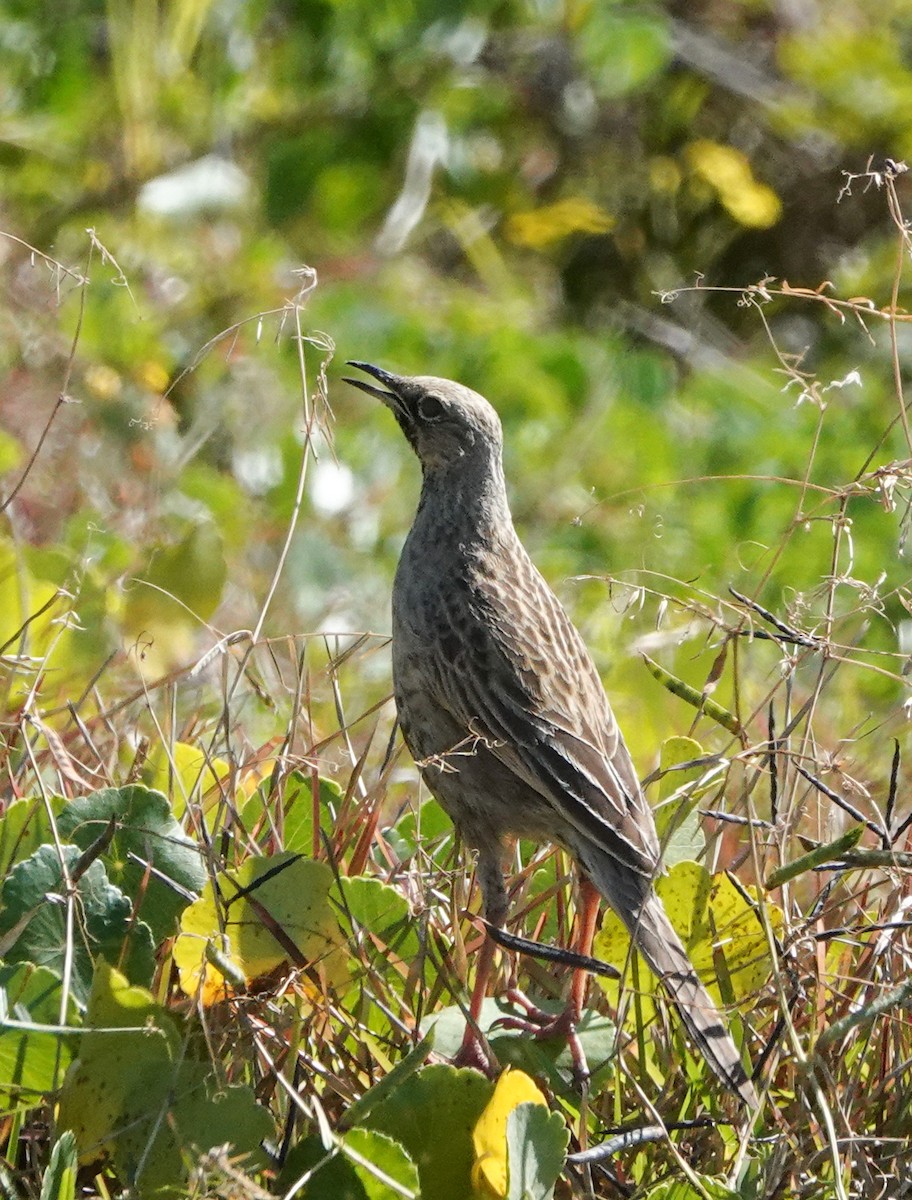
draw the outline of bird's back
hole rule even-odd
[[[474,737],[524,787],[528,805],[545,804],[552,835],[578,852],[578,843],[592,842],[649,882],[657,870],[660,852],[652,816],[592,659],[557,598],[533,564],[508,520],[487,531],[448,529],[425,497],[400,559],[393,595],[393,655],[397,705],[411,751],[420,762],[447,752],[446,739],[455,737],[460,750],[450,766],[465,773],[465,749]],[[422,716],[430,710],[444,715],[431,730]]]

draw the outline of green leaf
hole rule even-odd
[[[414,1163],[400,1144],[378,1131],[358,1128],[349,1131],[339,1142],[335,1150],[327,1151],[318,1137],[314,1136],[302,1140],[291,1149],[276,1182],[276,1189],[279,1194],[288,1193],[301,1178],[310,1171],[315,1172],[295,1194],[303,1200],[407,1200],[420,1197],[418,1172]]]
[[[8,806],[0,819],[0,877],[5,878],[13,864],[22,861],[30,856],[42,845],[52,841],[51,823],[48,817],[48,806],[56,817],[65,805],[63,797],[52,796],[46,804],[41,798],[16,800]]]
[[[684,1178],[664,1180],[644,1194],[644,1200],[708,1200],[739,1200],[741,1194],[732,1190],[723,1182],[708,1176],[698,1176],[699,1188]]]
[[[395,825],[386,831],[385,835],[394,847],[399,857],[404,860],[414,854],[419,847],[426,848],[427,844],[452,835],[453,827],[449,818],[436,800],[430,798],[421,804],[417,811],[411,807],[407,808]]]
[[[28,1027],[29,1022],[39,1025],[58,1025],[61,1013],[61,981],[52,971],[26,962],[0,966],[0,985],[4,998],[4,1009],[17,1023],[0,1022],[0,1103],[5,1111],[35,1106],[47,1094],[57,1089],[72,1058],[75,1038]],[[76,1007],[71,997],[66,1019],[74,1024],[77,1019]]]
[[[206,883],[206,873],[199,848],[184,832],[172,815],[168,802],[162,794],[140,785],[105,789],[69,802],[57,819],[60,832],[85,850],[104,832],[112,816],[117,820],[116,833],[102,856],[111,880],[133,899],[136,912],[150,927],[157,943],[174,934],[178,916],[193,898],[188,892],[198,894]]]
[[[507,1122],[507,1136],[509,1179],[508,1200],[551,1200],[555,1184],[564,1164],[569,1137],[569,1132],[560,1114],[550,1112],[540,1105],[526,1102],[519,1105],[510,1113]]]
[[[233,1154],[251,1155],[258,1150],[260,1141],[274,1131],[272,1120],[247,1087],[225,1087],[208,1062],[188,1057],[176,1022],[145,989],[129,985],[123,975],[100,960],[88,1006],[85,1032],[80,1040],[79,1057],[72,1064],[61,1091],[57,1127],[74,1131],[81,1156],[90,1162],[109,1158],[126,1184],[145,1196],[179,1187],[186,1177],[186,1163],[216,1145],[230,1144]]]
[[[420,1193],[418,1169],[404,1148],[396,1141],[379,1131],[362,1128],[353,1128],[342,1139],[342,1151],[363,1188],[365,1200],[403,1200],[403,1194],[419,1197]],[[398,1188],[389,1187],[387,1180],[397,1184]]]
[[[339,877],[343,900],[343,909],[352,919],[356,928],[360,927],[380,943],[376,957],[390,961],[394,957],[407,965],[420,954],[420,944],[408,901],[397,889],[377,879],[368,877]]]
[[[274,848],[312,857],[321,850],[320,837],[314,838],[314,793],[312,777],[299,771],[292,771],[286,780],[282,797],[281,812],[276,813],[276,800],[268,790],[268,784],[262,785],[244,805],[241,816],[244,827],[264,845],[270,833],[275,832],[277,844]],[[317,809],[319,816],[319,829],[328,835],[333,831],[342,796],[341,788],[335,781],[320,776],[317,781]]]
[[[549,1087],[556,1093],[575,1092],[575,1069],[570,1048],[565,1038],[539,1039],[519,1031],[507,1041],[503,1035],[495,1036],[495,1051],[504,1064],[508,1063],[547,1078]],[[583,1014],[576,1028],[577,1036],[590,1071],[590,1085],[597,1090],[605,1077],[605,1072],[611,1072],[617,1046],[617,1026],[611,1018],[593,1009],[587,1009]],[[552,1002],[547,1004],[539,1000],[540,1007],[557,1015],[562,1011],[564,1005]]]
[[[497,1023],[504,1017],[524,1017],[524,1013],[498,997],[486,997],[482,1005],[478,1025],[500,1062],[546,1078],[551,1089],[556,1092],[564,1092],[573,1076],[572,1055],[564,1038],[538,1039],[530,1036],[526,1031],[500,1028]],[[598,1086],[601,1069],[609,1067],[615,1051],[617,1031],[612,1019],[593,1010],[586,1010],[577,1027],[577,1033],[592,1075],[593,1086]],[[421,1031],[434,1031],[434,1050],[443,1057],[454,1058],[461,1046],[466,1024],[464,1012],[457,1004],[440,1010],[425,1017],[420,1025]],[[536,1000],[543,1010],[558,1015],[563,1007],[558,1001]]]
[[[284,849],[312,856],[322,850],[322,838],[314,836],[314,812],[313,779],[308,776],[298,776],[296,788],[286,789],[284,808],[285,836]],[[317,796],[316,800],[320,832],[328,834],[332,833],[342,800],[342,790],[337,782],[320,776],[317,781]]]
[[[763,926],[751,905],[726,875],[712,876],[698,863],[680,862],[656,882],[656,891],[695,968],[717,1003],[748,1000],[765,984],[769,976],[769,948]],[[654,1017],[657,998],[662,994],[659,982],[638,957],[635,974],[629,969],[630,935],[614,912],[606,912],[592,952],[625,973],[625,979],[615,980],[598,977],[597,983],[616,1006],[624,989],[636,988],[636,1003],[628,1005],[628,1026],[640,1019],[647,1022]],[[766,916],[775,932],[782,932],[782,912],[767,901]],[[725,980],[726,994],[721,993],[717,975]],[[717,966],[716,955],[724,960],[724,970]]]
[[[661,746],[660,767],[664,773],[659,786],[659,801],[654,810],[657,830],[663,849],[663,860],[667,868],[677,862],[699,860],[705,850],[705,838],[697,809],[700,793],[693,787],[706,771],[700,766],[674,771],[677,764],[703,758],[705,753],[700,743],[690,737],[676,736],[665,740]],[[675,802],[667,803],[671,796],[676,796]]]
[[[351,1162],[343,1156],[336,1146],[328,1150],[320,1138],[314,1135],[303,1139],[291,1148],[276,1180],[276,1193],[285,1196],[297,1185],[294,1195],[302,1200],[366,1200],[366,1194]],[[306,1176],[308,1180],[302,1185],[298,1182]]]
[[[435,1046],[434,1030],[431,1030],[423,1036],[417,1046],[376,1084],[351,1105],[342,1118],[344,1126],[353,1126],[363,1123],[372,1109],[389,1096],[407,1079],[421,1069],[428,1055]]]
[[[222,785],[230,775],[229,765],[222,759],[208,755],[199,746],[177,741],[167,747],[161,743],[157,744],[150,755],[145,774],[146,779],[153,789],[171,797],[174,815],[179,820],[184,814],[188,803],[193,799],[202,804],[207,829],[212,832],[214,817],[221,808]]]
[[[198,1156],[198,1152],[226,1145],[230,1146],[232,1157],[241,1156],[247,1159],[248,1169],[264,1165],[261,1144],[264,1139],[275,1135],[275,1125],[268,1111],[258,1104],[253,1090],[246,1086],[225,1086],[210,1062],[188,1061],[181,1063],[175,1075],[173,1069],[159,1077],[167,1089],[162,1089],[161,1102],[168,1105],[167,1118],[170,1129],[160,1131],[139,1181],[144,1192],[158,1189],[185,1178],[185,1164]],[[128,1155],[130,1162],[136,1161],[135,1151],[141,1147],[143,1154],[148,1143],[150,1130],[148,1126],[141,1134],[132,1136],[134,1150]],[[159,1106],[153,1115],[158,1118]],[[121,1150],[127,1149],[125,1139]]]
[[[388,1097],[370,1110],[364,1123],[367,1128],[380,1131],[401,1144],[418,1166],[422,1196],[439,1200],[465,1200],[471,1189],[471,1170],[474,1159],[473,1129],[492,1093],[492,1084],[476,1071],[443,1065],[432,1065],[411,1076]]]
[[[8,962],[30,962],[49,968],[62,978],[67,958],[67,941],[72,938],[72,987],[74,996],[83,1004],[88,998],[95,967],[94,961],[100,954],[111,961],[123,961],[130,981],[150,982],[154,970],[153,939],[147,924],[133,919],[131,901],[109,881],[102,861],[93,861],[75,885],[75,916],[68,928],[66,887],[57,850],[52,846],[42,846],[28,859],[14,867],[3,884],[0,917],[0,940],[13,939],[4,954]],[[71,873],[81,855],[77,846],[62,846],[63,859]]]
[[[585,15],[576,32],[576,48],[588,70],[598,95],[604,99],[614,99],[642,87],[666,65],[672,52],[668,27],[657,13],[621,13],[606,4],[591,4],[581,10]]]
[[[58,1127],[74,1131],[82,1156],[117,1155],[117,1146],[124,1135],[123,1126],[140,1119],[161,1102],[160,1087],[179,1054],[180,1037],[176,1023],[153,999],[148,990],[130,985],[123,975],[101,959],[94,979],[86,1014],[85,1031],[79,1041],[79,1056],[72,1064],[61,1091]]]
[[[466,1022],[464,1011],[456,1004],[429,1014],[422,1019],[420,1027],[423,1034],[433,1032],[435,1052],[446,1058],[454,1058],[459,1049],[465,1032]],[[515,1011],[498,997],[485,997],[478,1020],[479,1027],[486,1038],[498,1037],[498,1031],[493,1028],[495,1022],[505,1016],[517,1015]],[[517,1035],[515,1031],[504,1030],[499,1032],[502,1040],[511,1039]]]
[[[74,1200],[78,1166],[75,1134],[66,1130],[58,1139],[52,1151],[49,1165],[42,1181],[40,1200]]]
[[[736,998],[748,998],[768,979],[768,946],[762,925],[750,905],[725,875],[711,876],[700,864],[681,861],[656,882],[656,888],[672,924],[682,940],[693,964],[716,999],[720,999],[715,982],[715,945],[724,956]],[[595,939],[594,953],[620,969],[624,968],[629,954],[630,936],[614,912],[606,912],[602,927]],[[658,983],[641,963],[639,972],[640,990],[648,994],[658,991]],[[609,995],[618,993],[619,981],[599,977],[598,982]],[[769,918],[775,927],[781,926],[781,914],[774,906],[766,905]]]

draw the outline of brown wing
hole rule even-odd
[[[651,879],[656,873],[661,853],[652,815],[643,795],[630,756],[589,653],[560,604],[517,540],[508,555],[511,571],[503,571],[501,554],[496,571],[482,562],[471,583],[469,604],[456,594],[447,620],[459,629],[460,662],[441,682],[444,693],[441,700],[463,727],[489,738],[491,750],[508,768],[549,803],[558,821],[604,850],[621,865]]]

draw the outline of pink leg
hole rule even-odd
[[[580,928],[576,947],[577,951],[590,957],[597,924],[600,904],[600,895],[593,885],[585,878],[580,882],[580,895],[581,905],[579,917]],[[579,970],[574,973],[571,989],[570,1009],[574,1016],[574,1020],[578,1022],[583,1011],[589,976],[588,972]]]
[[[576,970],[573,975],[569,1004],[557,1017],[536,1007],[519,989],[510,989],[506,994],[508,999],[526,1012],[526,1018],[504,1018],[497,1024],[505,1028],[524,1030],[541,1039],[565,1037],[572,1056],[576,1076],[582,1080],[588,1078],[588,1066],[576,1029],[583,1012],[588,981],[588,971]],[[579,928],[574,949],[585,955],[590,955],[598,917],[600,900],[599,894],[588,880],[582,880],[580,890]]]
[[[456,1066],[471,1066],[489,1075],[494,1065],[490,1051],[477,1031],[483,1003],[486,997],[493,964],[495,943],[487,936],[478,953],[476,976],[469,1008],[469,1016],[461,1046],[453,1061]]]

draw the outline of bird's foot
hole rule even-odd
[[[472,1029],[471,1025],[467,1025],[461,1046],[452,1060],[453,1065],[457,1067],[469,1067],[477,1070],[489,1078],[495,1078],[499,1072],[500,1066],[494,1053],[481,1036]]]
[[[524,1017],[501,1017],[494,1023],[497,1027],[529,1033],[536,1039],[545,1040],[561,1038],[565,1040],[571,1055],[576,1082],[582,1087],[589,1079],[588,1063],[576,1028],[581,1015],[570,1005],[558,1014],[545,1011],[536,1005],[519,989],[511,988],[505,994],[505,998],[525,1013]]]

